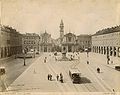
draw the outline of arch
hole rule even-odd
[[[113,53],[112,48],[110,45],[110,55],[111,57]]]
[[[118,57],[120,57],[120,47],[118,47]]]
[[[106,48],[104,46],[104,56],[106,53]]]
[[[103,54],[103,47],[101,47],[101,54]]]
[[[98,49],[99,49],[97,45],[97,52],[98,54]]]
[[[99,54],[101,52],[100,45],[99,47]]]
[[[107,55],[109,55],[109,47],[107,47]]]
[[[116,47],[114,47],[114,56],[116,56]]]
[[[95,52],[95,47],[93,45],[93,52]]]

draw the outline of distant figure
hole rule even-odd
[[[63,76],[61,72],[60,74],[60,80],[62,84],[63,82]]]
[[[114,88],[113,91],[114,92],[115,92]]]
[[[71,54],[70,60],[73,60],[73,56]]]
[[[59,75],[57,73],[56,79],[57,77],[57,82],[59,79]]]
[[[48,74],[48,80],[50,80],[50,74]]]
[[[87,61],[87,64],[89,64],[89,61]]]
[[[44,58],[44,63],[46,63],[47,57]]]
[[[107,64],[109,64],[110,58],[108,54],[107,57]]]
[[[52,74],[50,74],[50,81],[52,81]]]
[[[98,66],[97,71],[99,74],[100,72],[100,68]]]

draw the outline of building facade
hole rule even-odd
[[[81,35],[77,36],[77,42],[79,46],[78,47],[78,51],[87,49],[91,49],[91,42],[92,44],[91,39],[91,35]]]
[[[22,47],[23,51],[24,49],[28,49],[26,50],[29,51],[33,50],[37,52],[39,52],[39,44],[40,36],[38,34],[32,33],[25,33],[27,34],[23,34],[22,39]]]
[[[22,52],[22,35],[14,29],[12,27],[6,26],[1,26],[0,37],[0,58],[3,58],[8,57],[12,55],[18,54]]]
[[[73,52],[82,50],[87,49],[91,49],[91,35],[82,35],[76,36],[76,35],[72,33],[68,33],[64,35],[64,24],[62,19],[59,27],[60,29],[60,35],[59,39],[56,39],[59,41],[57,42],[61,44],[58,46],[61,46],[61,51],[63,52],[64,51],[69,52]]]
[[[109,28],[101,30],[97,32],[95,33],[97,34],[92,35],[92,50],[93,52],[107,55],[111,56],[115,56],[120,57],[120,26],[116,26],[116,27]]]
[[[49,34],[45,31],[46,32],[40,35],[39,48],[40,52],[52,52],[53,51],[53,47],[54,47],[53,41],[51,37],[51,34]]]
[[[72,33],[66,33],[68,34],[64,35],[62,43],[62,52],[66,51],[67,52],[74,52],[78,50],[77,38],[76,35],[75,35]]]

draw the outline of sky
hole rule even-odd
[[[59,31],[60,29],[59,27],[61,19],[63,20],[64,24],[64,30],[65,34],[70,32],[76,34],[76,35],[83,34],[93,34],[99,30],[110,27],[118,25],[120,25],[120,0],[1,0],[1,24],[3,25],[7,25],[11,26],[17,30],[21,33],[28,33],[26,32],[32,33],[36,33],[40,34],[45,32],[45,30],[52,35],[53,38],[58,38],[60,35]]]

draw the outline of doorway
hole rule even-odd
[[[47,52],[47,47],[44,47],[44,52]]]

